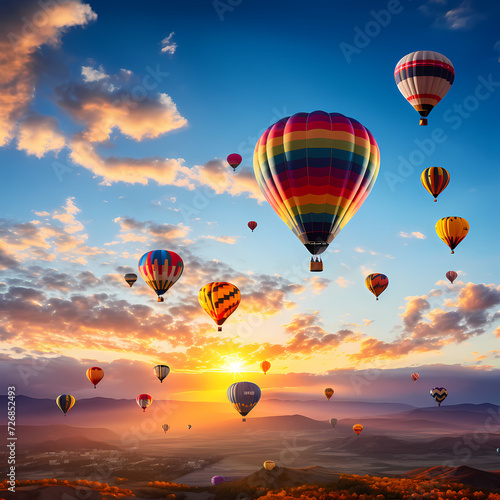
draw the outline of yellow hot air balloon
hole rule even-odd
[[[56,399],[56,403],[65,416],[68,411],[74,406],[76,400],[75,399],[72,395],[59,395]]]
[[[334,392],[335,391],[331,388],[326,388],[324,391],[324,393],[328,400],[333,396]]]
[[[467,236],[469,229],[469,223],[463,217],[452,216],[454,217],[444,217],[437,222],[435,227],[437,235],[448,245],[451,250],[451,253],[454,254],[454,250],[461,241]]]
[[[226,320],[236,309],[240,302],[241,296],[238,288],[230,283],[226,282],[213,282],[206,285],[200,289],[198,296],[200,304],[205,311],[216,323],[219,326],[218,331],[222,331],[222,325]]]
[[[355,424],[353,427],[354,432],[358,435],[360,434],[363,429],[363,426],[360,424]]]
[[[276,465],[274,461],[268,460],[263,463],[263,467],[267,470],[270,471],[274,469]]]

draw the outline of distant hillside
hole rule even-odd
[[[427,469],[417,469],[404,474],[404,477],[416,478],[424,480],[427,479],[439,479],[457,482],[467,484],[479,488],[496,489],[500,489],[500,472],[488,472],[465,466],[460,466],[455,468],[442,466],[438,466]]]
[[[120,448],[105,442],[92,440],[82,436],[77,435],[70,438],[60,438],[62,439],[44,441],[36,444],[29,444],[29,443],[22,445],[25,447],[23,451],[27,451],[31,453],[57,452],[64,451],[90,451],[95,449],[102,450],[119,450]]]
[[[302,415],[294,414],[296,415],[285,415],[264,417],[248,418],[244,424],[246,428],[253,430],[278,431],[293,431],[316,430],[325,430],[332,429],[331,424],[326,421],[320,421],[309,418]],[[231,431],[235,430],[241,432],[242,426],[241,419],[224,422],[224,430]]]

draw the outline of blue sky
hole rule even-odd
[[[103,362],[132,358],[143,341],[141,363],[168,355],[181,371],[208,369],[209,355],[199,358],[198,346],[212,342],[217,366],[238,352],[249,358],[249,372],[263,355],[281,372],[323,373],[331,368],[400,367],[438,363],[476,365],[490,371],[498,368],[497,331],[500,300],[497,228],[499,167],[494,151],[499,132],[497,114],[500,96],[498,17],[500,7],[490,2],[444,0],[336,3],[229,0],[198,2],[86,2],[56,2],[64,27],[52,16],[15,51],[5,36],[2,45],[7,74],[0,81],[2,96],[17,95],[15,105],[6,97],[0,119],[9,132],[0,138],[4,191],[2,202],[2,315],[4,356],[17,359],[61,354]],[[253,179],[253,146],[264,129],[284,116],[318,109],[356,118],[372,132],[381,150],[380,174],[369,198],[325,253],[325,271],[317,277],[308,273],[308,252],[261,197]],[[399,58],[415,50],[434,50],[447,56],[455,66],[456,80],[447,96],[430,114],[428,127],[418,127],[418,115],[398,92],[392,73]],[[49,315],[54,296],[74,306],[76,294],[89,298],[108,294],[87,305],[89,314],[110,310],[117,314],[141,304],[150,308],[134,334],[123,332],[107,318],[90,327],[77,316],[76,341],[62,353],[56,342],[40,340],[37,306]],[[120,280],[125,268],[136,269],[137,256],[158,246],[174,250],[200,266],[169,292],[168,305],[156,304],[144,284],[129,291]],[[227,337],[217,338],[196,300],[197,290],[208,281],[233,279],[248,298],[227,324]],[[435,233],[435,221],[450,214],[467,218],[472,229],[453,255]],[[29,1],[4,4],[3,33],[23,33],[23,19],[34,20],[41,4]],[[440,165],[450,172],[451,182],[436,204],[419,182],[422,169]],[[377,302],[365,287],[363,278],[371,271],[387,274],[390,286]],[[147,325],[169,310],[168,336],[155,343]],[[42,286],[35,278],[50,269],[65,275],[66,285]],[[224,160],[232,151],[242,154],[243,162],[234,175]],[[39,295],[26,323],[22,306],[30,290]],[[89,329],[108,340],[87,351]],[[447,270],[461,271],[453,288],[443,282]],[[96,280],[80,285],[76,277],[89,270]],[[65,336],[68,322],[45,326]],[[238,328],[246,322],[256,325],[246,338]],[[253,234],[245,226],[250,219],[260,224]],[[179,314],[177,304],[187,304],[193,308]],[[76,161],[76,148],[90,148]],[[13,345],[27,350],[16,354]]]

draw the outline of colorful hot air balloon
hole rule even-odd
[[[437,387],[430,390],[430,395],[438,402],[438,406],[440,406],[442,402],[447,398],[448,393],[446,389],[442,387]]]
[[[244,417],[253,409],[260,399],[261,395],[261,390],[256,384],[249,382],[239,382],[231,385],[227,391],[227,396],[229,400],[242,417]],[[245,417],[241,420],[245,422]]]
[[[155,376],[160,380],[161,384],[164,378],[165,379],[169,373],[170,372],[170,368],[166,365],[156,365],[154,368],[154,372]]]
[[[497,453],[499,453],[500,455],[500,448],[498,448],[496,449]]]
[[[354,432],[358,435],[360,434],[363,429],[363,426],[360,424],[355,424],[353,427]]]
[[[248,222],[248,227],[251,229],[252,233],[257,226],[257,222],[253,221],[249,221],[251,222]]]
[[[214,486],[222,483],[226,480],[224,477],[220,476],[215,476],[211,478],[211,482]]]
[[[267,460],[263,463],[263,467],[267,470],[270,471],[274,469],[276,465],[274,461],[268,460]]]
[[[411,378],[415,383],[418,380],[419,376],[419,374],[418,373],[415,373],[411,374]]]
[[[131,288],[133,285],[137,280],[137,275],[134,273],[126,273],[124,277],[125,280],[129,285]]]
[[[219,326],[218,331],[222,331],[222,325],[231,314],[235,311],[239,304],[241,297],[239,289],[236,286],[226,282],[214,282],[208,284],[201,288],[198,295],[199,303],[205,311]]]
[[[96,386],[104,376],[104,372],[101,368],[97,367],[91,367],[93,368],[89,368],[86,372],[87,377],[92,384],[94,384],[94,388],[96,388]]]
[[[447,279],[453,284],[453,283],[458,276],[458,274],[454,271],[448,271],[446,274]]]
[[[271,366],[271,363],[268,361],[265,361],[261,362],[260,366],[265,375],[270,368]]]
[[[368,289],[376,296],[376,300],[378,300],[378,296],[387,288],[388,284],[388,278],[383,274],[378,273],[374,273],[367,276],[365,280],[365,284]]]
[[[228,155],[227,160],[228,164],[233,168],[233,172],[235,171],[237,167],[241,164],[242,160],[242,156],[236,153],[235,153]]]
[[[421,182],[424,187],[434,198],[434,202],[437,202],[437,198],[440,193],[445,189],[449,182],[450,178],[449,174],[447,170],[441,167],[431,167],[424,170],[421,175]]]
[[[437,222],[435,227],[437,235],[448,245],[451,250],[451,253],[454,254],[454,250],[463,239],[467,236],[469,229],[469,223],[463,218],[455,216],[453,217],[446,217],[441,219]]]
[[[432,110],[448,92],[454,80],[455,75],[454,68],[450,60],[441,54],[430,51],[418,51],[409,54],[402,58],[396,66],[394,75],[397,86],[401,93],[421,116],[419,125],[427,125],[427,117]]]
[[[380,155],[377,144],[371,133],[357,121],[338,113],[315,112],[311,113],[300,113],[280,120],[266,130],[257,142],[254,153],[254,170],[257,182],[266,199],[274,210],[305,246],[313,256],[320,255],[359,209],[373,187],[379,171]],[[312,257],[310,269],[320,271],[322,267],[321,260]]]
[[[187,427],[189,431],[192,427],[192,425],[188,424]]]
[[[169,429],[171,427],[167,424],[163,424],[161,427],[165,434]]]
[[[332,426],[332,428],[334,428],[338,421],[336,418],[333,418],[329,420],[329,422]]]
[[[151,396],[147,394],[140,394],[136,399],[137,404],[143,409],[143,412],[145,412],[146,408],[152,404],[153,400]]]
[[[334,392],[335,391],[331,388],[325,388],[324,393],[328,400],[333,396]]]
[[[59,395],[55,400],[57,405],[66,417],[66,414],[74,405],[76,401],[74,397],[71,395]]]
[[[155,291],[158,296],[158,302],[162,302],[165,300],[162,296],[170,287],[174,285],[181,276],[184,268],[183,262],[180,256],[174,252],[163,250],[154,250],[144,254],[140,259],[138,263],[139,272],[141,276],[150,287]]]

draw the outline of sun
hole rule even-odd
[[[241,372],[245,372],[245,367],[246,361],[242,360],[237,356],[232,356],[225,359],[226,363],[225,368],[224,366],[224,371],[231,372],[235,375],[237,374],[241,376]]]

